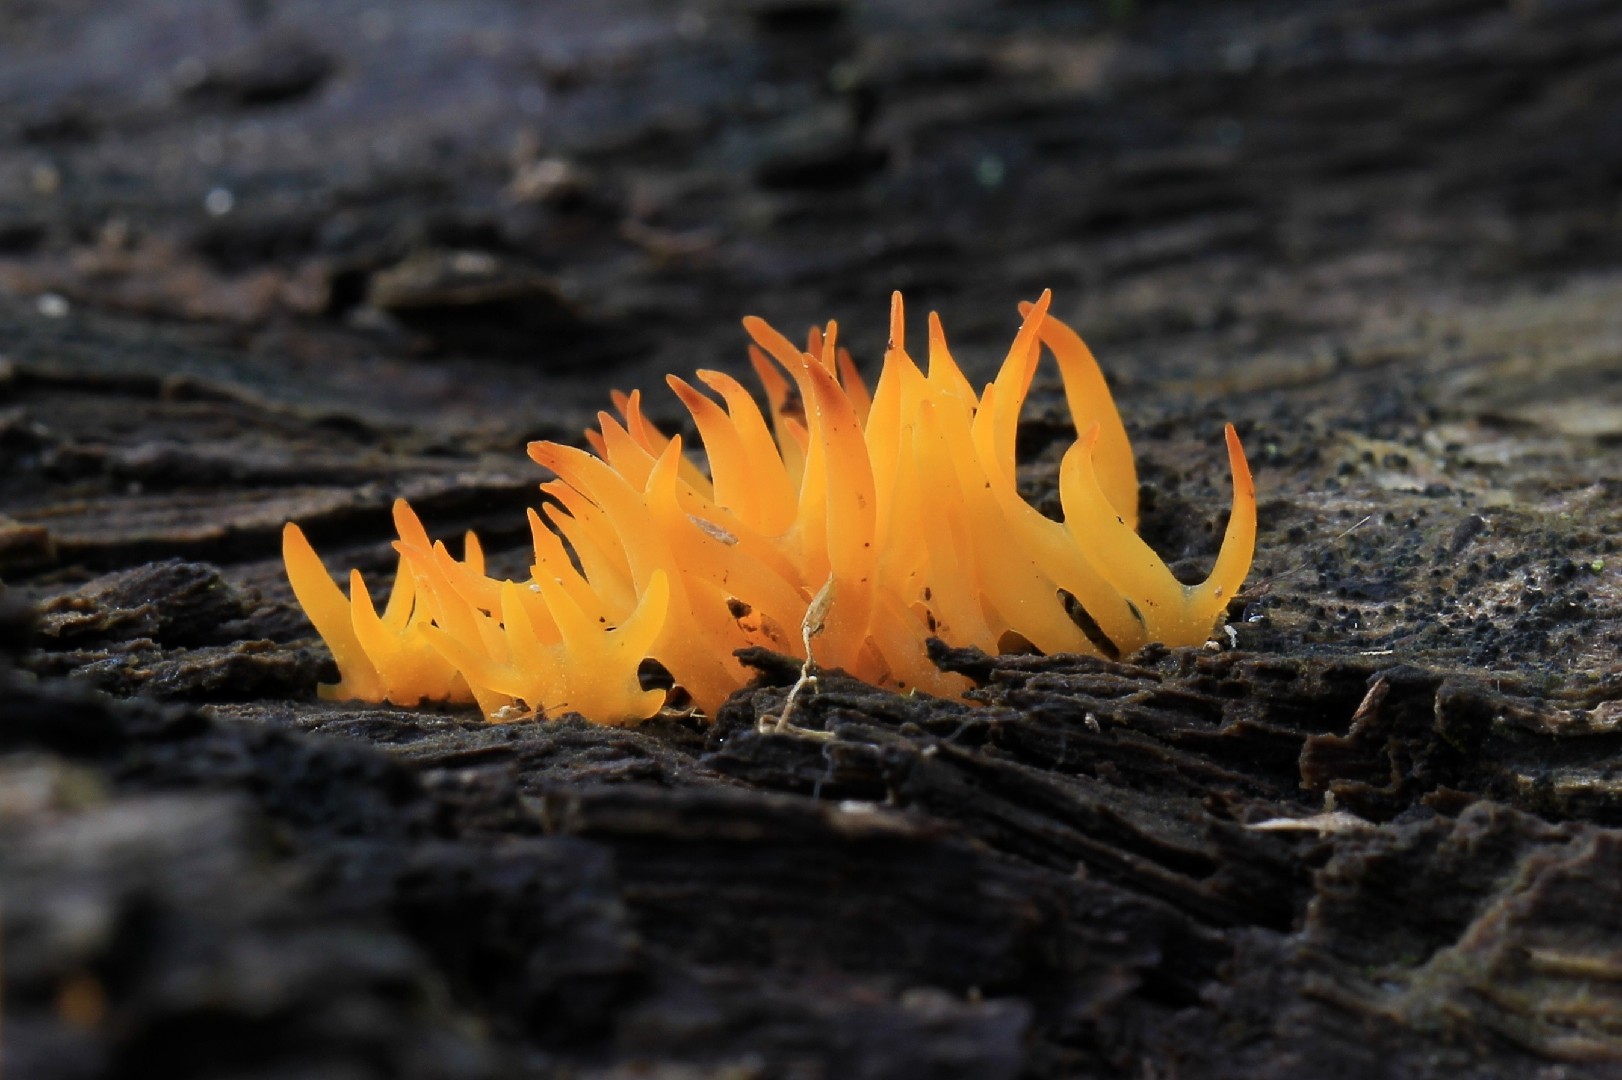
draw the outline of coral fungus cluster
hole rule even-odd
[[[638,668],[647,657],[659,662],[696,706],[710,714],[750,677],[734,651],[751,645],[802,656],[812,643],[816,662],[880,685],[954,695],[966,684],[930,664],[924,645],[930,636],[996,653],[1015,647],[1125,655],[1148,643],[1203,644],[1249,570],[1255,535],[1255,490],[1233,427],[1225,432],[1234,485],[1232,513],[1215,567],[1204,583],[1185,587],[1137,535],[1137,479],[1127,436],[1096,361],[1076,333],[1049,314],[1047,293],[1022,309],[1023,323],[995,379],[978,395],[953,359],[936,316],[930,316],[927,370],[906,352],[901,298],[893,299],[889,346],[871,394],[829,325],[800,350],[759,319],[745,319],[754,369],[766,393],[765,412],[738,381],[718,371],[699,371],[705,391],[673,375],[668,383],[692,417],[708,462],[707,474],[644,416],[638,394],[614,396],[618,417],[602,412],[588,451],[551,442],[532,443],[529,455],[556,476],[540,488],[550,499],[529,517],[535,559],[526,582],[492,580],[472,533],[461,560],[433,542],[403,501],[395,506],[400,562],[391,598],[380,616],[356,571],[346,601],[295,524],[284,531],[284,556],[295,593],[333,653],[342,677],[327,696],[401,703],[475,700],[489,717],[577,712],[601,723],[634,722],[656,714],[667,694],[642,688]],[[1064,520],[1050,520],[1022,499],[1015,483],[1015,442],[1019,416],[1044,346],[1057,360],[1078,437],[1063,457],[1058,483]]]

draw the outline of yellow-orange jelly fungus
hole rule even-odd
[[[978,396],[949,353],[938,318],[930,316],[927,373],[906,352],[901,297],[893,297],[889,347],[871,395],[829,325],[800,350],[759,319],[745,319],[754,370],[766,392],[766,413],[735,378],[710,370],[696,376],[717,398],[672,375],[669,384],[692,416],[708,459],[708,476],[643,415],[638,394],[614,395],[618,418],[602,412],[587,451],[551,442],[533,443],[529,455],[554,473],[542,512],[529,511],[535,559],[527,582],[492,580],[472,533],[460,561],[429,537],[404,501],[395,504],[400,564],[387,609],[379,616],[357,571],[345,599],[296,525],[285,527],[284,555],[293,590],[336,658],[342,681],[322,688],[324,696],[404,703],[475,700],[489,718],[576,712],[603,724],[636,722],[658,713],[667,695],[642,688],[637,669],[645,657],[656,660],[708,715],[751,677],[733,652],[748,645],[803,656],[802,623],[815,602],[815,662],[882,686],[957,696],[969,683],[934,667],[925,653],[928,636],[996,653],[1015,643],[1043,650],[1129,653],[1153,641],[1178,646],[1203,644],[1250,568],[1256,528],[1254,485],[1234,429],[1225,430],[1234,488],[1231,518],[1213,571],[1201,585],[1183,586],[1137,534],[1137,481],[1129,441],[1097,364],[1079,335],[1050,315],[1048,293],[1021,307],[1024,321],[994,381]],[[1061,461],[1059,488],[1064,521],[1051,520],[1020,498],[1015,475],[1016,427],[1044,345],[1056,357],[1078,436]]]

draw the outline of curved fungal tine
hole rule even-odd
[[[397,651],[397,636],[384,626],[376,611],[359,569],[352,569],[350,575],[350,621],[357,643],[372,663],[380,685],[380,692],[387,697],[395,690],[385,664],[378,663]]]
[[[1012,484],[1014,476],[1018,421],[1039,361],[1039,333],[1051,302],[1051,291],[1045,291],[1034,305],[1022,305],[1023,321],[992,386],[988,386],[985,396],[994,397],[993,402],[982,401],[981,415],[977,414],[975,423],[991,425],[990,441],[996,466]]]
[[[1257,513],[1255,485],[1242,444],[1233,425],[1225,424],[1225,435],[1233,487],[1231,512],[1217,560],[1205,582],[1190,589],[1189,603],[1192,618],[1201,622],[1207,635],[1248,576],[1254,557],[1254,546],[1257,533]]]
[[[932,387],[936,387],[966,403],[972,410],[977,400],[973,387],[951,354],[938,313],[931,311],[928,317],[928,365],[926,378]]]
[[[1039,333],[1041,341],[1053,354],[1058,365],[1067,402],[1078,437],[1093,424],[1099,425],[1100,433],[1095,459],[1100,482],[1111,502],[1132,527],[1136,528],[1138,517],[1138,483],[1130,442],[1108,385],[1094,356],[1079,334],[1064,322],[1050,314],[1043,320]],[[1021,313],[1028,311],[1030,305],[1020,304]]]
[[[1178,630],[1185,605],[1184,589],[1158,555],[1140,538],[1110,501],[1099,483],[1092,457],[1100,435],[1097,423],[1068,450],[1061,464],[1060,491],[1066,526],[1082,549],[1098,551],[1099,557],[1089,560],[1115,589],[1138,610],[1151,639],[1180,645]],[[1128,642],[1116,640],[1117,644],[1129,652]]]
[[[735,509],[745,520],[754,520],[756,515],[756,493],[760,487],[754,473],[751,454],[747,452],[736,426],[720,405],[678,376],[668,375],[665,381],[687,410],[698,430],[709,465],[708,484],[713,500]]]
[[[381,701],[382,685],[376,669],[354,631],[349,602],[331,577],[298,525],[290,522],[283,529],[283,556],[290,584],[296,597],[307,616],[332,653],[340,673],[340,683],[322,687],[323,695],[345,693]]]

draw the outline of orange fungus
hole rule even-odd
[[[924,367],[907,352],[901,297],[892,299],[890,342],[871,392],[838,342],[836,324],[812,332],[803,351],[757,318],[744,319],[765,408],[734,377],[713,370],[668,380],[703,442],[706,471],[645,417],[639,393],[613,395],[616,415],[602,412],[584,450],[552,442],[532,443],[529,456],[553,473],[543,510],[528,514],[534,555],[527,581],[488,578],[478,541],[469,533],[461,561],[429,537],[404,501],[395,504],[400,562],[390,599],[379,616],[357,571],[347,601],[295,524],[284,530],[284,557],[295,594],[333,653],[341,678],[324,696],[401,703],[474,700],[491,719],[576,712],[603,724],[635,723],[660,711],[667,692],[643,688],[638,668],[655,659],[696,706],[710,715],[750,677],[734,652],[752,645],[805,657],[807,612],[816,602],[815,661],[881,686],[957,696],[968,682],[933,666],[925,650],[929,636],[995,653],[1011,645],[1124,656],[1152,642],[1185,647],[1204,643],[1249,571],[1256,532],[1255,488],[1236,433],[1225,429],[1234,496],[1226,534],[1209,578],[1184,586],[1137,534],[1137,477],[1126,432],[1093,355],[1075,332],[1048,313],[1050,294],[1022,307],[1023,323],[995,379],[978,394],[951,356],[938,317],[930,316]],[[1019,415],[1044,351],[1056,359],[1077,433],[1058,472],[1062,521],[1046,517],[1023,499],[1016,485],[1015,450]]]

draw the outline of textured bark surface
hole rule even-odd
[[[874,1078],[1607,1077],[1622,1065],[1622,209],[1622,5],[1576,0],[1097,4],[790,1],[172,5],[140,0],[0,8],[0,1068],[9,1076]],[[861,362],[879,357],[889,290],[905,289],[914,325],[938,307],[960,361],[982,376],[1002,357],[1023,300],[1046,287],[1101,357],[1138,450],[1145,538],[1181,572],[1209,566],[1228,506],[1220,423],[1237,423],[1257,473],[1262,529],[1255,572],[1213,647],[1101,659],[935,653],[979,684],[974,706],[892,694],[830,676],[795,718],[826,737],[760,733],[798,671],[774,656],[711,724],[668,717],[628,731],[571,721],[486,725],[470,710],[318,703],[332,661],[292,601],[276,555],[282,522],[298,519],[335,570],[356,566],[387,587],[391,500],[408,496],[436,536],[477,528],[499,569],[518,571],[539,473],[522,454],[530,438],[575,439],[613,387],[645,389],[656,417],[681,423],[662,374],[744,366],[739,315],[764,314],[788,331],[835,316]],[[1058,457],[1073,435],[1055,377],[1043,371],[1021,430],[1022,487],[1054,511]]]

